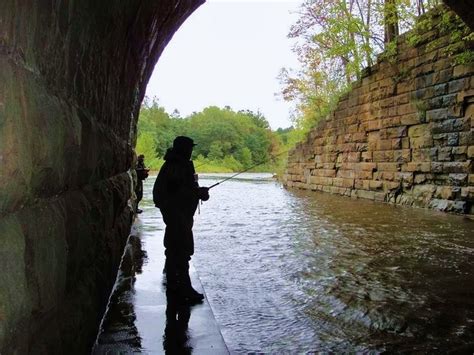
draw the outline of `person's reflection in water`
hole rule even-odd
[[[163,338],[163,348],[167,354],[191,354],[193,349],[188,342],[189,338],[188,331],[188,325],[191,313],[191,304],[177,300],[176,296],[172,290],[167,290],[166,325]]]

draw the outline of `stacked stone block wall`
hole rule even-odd
[[[446,49],[451,43],[449,34],[442,35],[434,28],[423,35],[423,41],[415,48],[402,39],[398,44],[398,54],[395,62],[381,61],[371,68],[367,69],[364,76],[340,102],[329,118],[319,123],[309,134],[305,142],[301,143],[290,154],[288,166],[284,179],[285,186],[328,192],[356,198],[363,198],[377,201],[426,207],[444,211],[474,214],[474,65],[457,65]]]

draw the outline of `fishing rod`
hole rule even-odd
[[[200,164],[197,166],[195,166],[195,170],[196,169],[207,164],[209,164],[205,162],[201,164]]]
[[[252,169],[269,161],[272,159],[277,157],[286,153],[288,153],[288,149],[287,151],[284,151],[272,156],[269,158],[246,169],[237,173],[218,182],[207,188],[210,189],[217,186],[222,183],[231,179],[232,179],[237,176]]]

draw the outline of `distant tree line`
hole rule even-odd
[[[263,171],[277,171],[282,169],[285,157],[281,152],[285,152],[299,140],[298,133],[292,127],[272,131],[267,120],[261,113],[248,110],[235,112],[229,107],[221,108],[213,106],[205,108],[202,112],[196,112],[186,117],[181,117],[178,111],[169,114],[159,104],[157,99],[145,99],[141,109],[138,124],[137,153],[146,155],[146,164],[153,169],[158,169],[163,162],[167,149],[171,147],[175,137],[179,135],[186,135],[192,137],[197,144],[193,152],[193,160],[200,171],[224,172],[239,171],[260,163],[265,162],[256,170]]]

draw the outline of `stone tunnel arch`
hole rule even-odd
[[[114,279],[131,222],[131,213],[128,204],[131,192],[131,179],[128,171],[132,164],[136,122],[139,108],[151,72],[163,49],[181,24],[205,0],[77,1],[53,0],[5,0],[0,3],[0,264],[3,271],[0,277],[0,353],[27,352],[63,353],[74,342],[77,353],[88,352]],[[474,19],[471,1],[445,1],[474,29]]]

